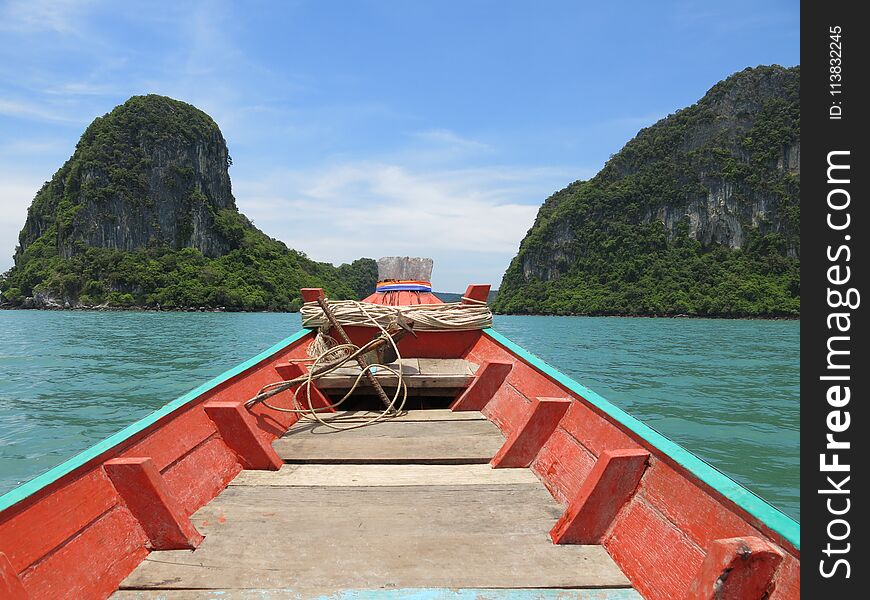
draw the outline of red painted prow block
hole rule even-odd
[[[155,550],[190,549],[196,548],[204,538],[195,528],[167,487],[162,476],[150,458],[144,457],[111,459],[104,464],[105,472],[130,511],[140,524],[150,540],[151,548]]]
[[[550,532],[551,540],[557,544],[598,544],[619,511],[628,501],[636,488],[646,468],[650,453],[641,449],[623,449],[621,450],[606,450],[601,453],[588,476],[562,516]]]
[[[544,398],[538,397],[533,400],[525,419],[514,431],[511,437],[507,439],[490,463],[493,468],[513,467],[522,468],[528,467],[548,439],[553,433],[570,406],[572,401],[568,398]]]
[[[484,361],[475,375],[474,379],[468,387],[453,403],[450,407],[452,411],[479,411],[484,407],[500,388],[513,366],[512,362],[496,361]]]
[[[28,600],[29,596],[22,583],[17,573],[10,562],[8,558],[4,553],[0,552],[0,598],[11,600]]]
[[[300,288],[301,295],[304,302],[314,302],[321,298],[325,298],[324,292],[322,288]]]
[[[308,408],[312,407],[317,408],[324,408],[330,406],[331,402],[316,386],[313,382],[310,388],[310,398],[305,384],[300,385],[296,396],[302,406]],[[291,380],[306,373],[306,369],[298,363],[276,365],[276,371],[286,380]],[[335,412],[335,408],[330,408],[320,412]]]
[[[205,412],[215,424],[225,444],[238,455],[244,467],[248,469],[265,470],[279,470],[284,463],[269,443],[265,441],[258,433],[254,419],[243,405],[232,401],[211,401],[204,405]]]
[[[472,284],[468,286],[460,304],[474,305],[482,302],[486,302],[490,291],[491,285],[489,284]]]
[[[713,542],[710,547],[695,579],[692,584],[684,600],[751,600],[767,598],[774,589],[773,577],[783,558],[783,553],[774,545],[758,537],[748,536],[743,538],[720,539]]]

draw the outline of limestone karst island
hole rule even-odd
[[[496,312],[516,314],[593,314],[795,317],[800,313],[799,173],[800,169],[799,67],[763,66],[742,71],[713,86],[700,101],[639,132],[591,180],[574,182],[546,199],[503,279],[492,306]],[[72,156],[36,194],[20,235],[13,268],[0,279],[3,306],[40,308],[75,307],[222,308],[228,310],[298,311],[301,287],[321,286],[335,298],[363,298],[374,290],[377,271],[374,260],[364,258],[337,267],[309,259],[301,249],[291,249],[258,229],[236,208],[227,168],[232,161],[217,123],[197,108],[168,97],[136,96],[92,123],[84,132]]]

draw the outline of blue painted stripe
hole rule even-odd
[[[78,468],[151,426],[160,419],[197,400],[200,396],[221,384],[266,360],[310,334],[309,330],[303,329],[244,362],[230,369],[165,405],[157,410],[39,476],[19,486],[0,497],[0,512],[23,500]]]
[[[782,537],[796,548],[800,550],[800,524],[718,470],[676,443],[611,403],[595,392],[575,381],[501,334],[492,329],[484,329],[483,333],[524,361],[581,397],[672,459],[710,487],[724,496]]]
[[[415,284],[396,284],[390,285],[380,286],[376,288],[376,292],[383,293],[394,291],[408,291],[431,292],[431,286],[427,286]]]
[[[259,589],[233,590],[228,595],[229,590],[197,590],[198,597],[213,599],[232,597],[242,599],[277,600],[464,600],[643,600],[639,593],[629,588],[569,589],[536,588],[522,589],[480,588],[397,588],[395,589],[370,589],[342,590],[331,594],[315,595],[304,593],[291,589]],[[152,600],[172,597],[169,591],[151,590],[138,593],[127,589],[124,596],[134,598],[140,597]]]
[[[346,590],[330,595],[319,596],[319,600],[493,600],[642,600],[641,595],[634,590],[625,588],[613,589],[552,589],[548,588],[526,589],[469,588],[461,589],[429,588],[404,588],[406,589]]]

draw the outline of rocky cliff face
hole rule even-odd
[[[229,310],[295,310],[300,304],[299,287],[323,287],[334,298],[360,298],[374,288],[377,270],[374,260],[364,258],[339,267],[314,261],[258,230],[236,208],[228,172],[231,161],[224,138],[215,122],[205,113],[186,103],[160,96],[136,96],[92,123],[84,132],[72,156],[36,194],[20,236],[13,269],[0,276],[0,302],[22,307],[135,306],[170,308],[225,308]]]
[[[715,85],[700,101],[639,132],[592,180],[572,184],[546,200],[503,280],[495,308],[507,312],[658,313],[735,314],[793,314],[798,310],[799,208],[800,145],[799,136],[799,69],[774,66],[744,70]],[[755,289],[725,302],[714,302],[715,290],[729,276],[720,268],[726,263],[740,274],[776,287],[763,293]],[[650,280],[650,267],[662,270]],[[761,294],[769,297],[763,303],[753,297]],[[714,270],[723,281],[707,276]],[[676,250],[691,247],[691,253]],[[676,263],[666,267],[660,261]]]
[[[16,264],[32,243],[46,234],[54,238],[59,254],[67,259],[83,247],[101,247],[128,251],[164,244],[174,249],[192,247],[211,257],[227,253],[233,245],[215,224],[221,210],[236,210],[228,172],[229,157],[225,141],[218,127],[208,115],[192,106],[166,97],[151,95],[134,97],[105,116],[95,120],[84,133],[73,155],[36,196],[21,234]]]
[[[777,191],[759,184],[757,173],[746,172],[744,177],[724,177],[715,169],[711,172],[699,170],[697,179],[705,194],[686,196],[684,206],[678,201],[654,208],[648,208],[644,215],[644,222],[661,221],[672,235],[683,218],[688,221],[689,235],[698,240],[706,247],[719,243],[733,249],[743,247],[746,242],[745,226],[762,234],[773,232],[790,234],[791,223],[778,213],[779,199]],[[702,153],[712,148],[725,149],[745,165],[752,164],[752,155],[747,147],[752,140],[747,140],[759,118],[766,118],[774,107],[788,111],[795,108],[798,71],[772,68],[761,68],[743,72],[714,88],[699,102],[714,118],[687,135],[680,150],[687,155]],[[800,173],[800,139],[776,139],[780,144],[767,148],[767,164],[757,166],[781,176],[790,176],[798,181]],[[793,256],[798,256],[793,245],[786,250]],[[665,121],[655,127],[667,126]]]
[[[672,236],[675,232],[680,221],[687,220],[689,235],[707,247],[717,244],[736,249],[744,247],[747,241],[747,232],[754,231],[763,234],[772,232],[783,233],[790,236],[795,233],[791,221],[779,214],[779,198],[775,192],[756,188],[745,182],[730,181],[714,178],[702,178],[701,182],[707,193],[701,197],[687,198],[685,204],[666,205],[646,209],[642,222],[660,221]],[[775,169],[780,173],[799,179],[800,167],[800,144],[796,143],[783,148]],[[796,236],[786,250],[789,256],[798,257]]]

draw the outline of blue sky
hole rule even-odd
[[[340,264],[358,257],[409,254],[435,258],[435,289],[461,292],[470,281],[497,284],[545,197],[573,181],[590,177],[641,128],[699,99],[715,82],[744,67],[775,63],[790,66],[799,63],[799,2],[575,2],[462,1],[112,2],[96,0],[0,0],[0,271],[7,269],[29,204],[38,188],[68,158],[86,124],[135,94],[159,93],[189,102],[211,114],[222,128],[235,164],[230,170],[237,204],[262,230],[317,259]]]

